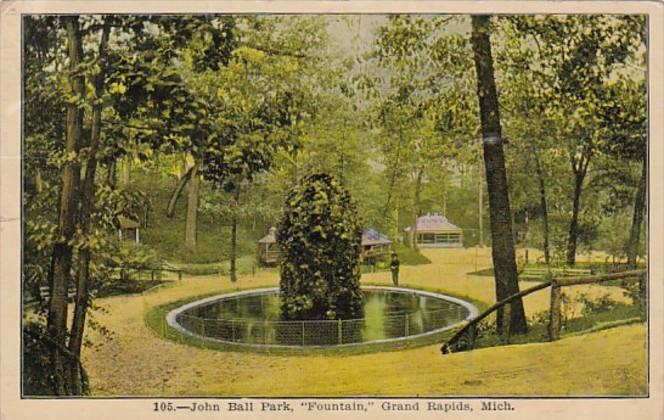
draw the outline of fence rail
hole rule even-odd
[[[551,287],[551,300],[549,314],[548,334],[550,341],[554,341],[559,338],[561,326],[561,307],[562,303],[561,294],[561,289],[564,287],[587,284],[594,284],[618,280],[625,282],[639,282],[639,288],[641,299],[646,296],[646,283],[647,270],[643,269],[601,275],[589,276],[569,277],[555,278],[519,292],[500,301],[490,307],[476,317],[471,320],[459,330],[441,346],[441,353],[446,354],[450,353],[452,348],[464,335],[469,333],[472,337],[472,331],[481,321],[500,308],[510,303],[515,300],[526,296],[540,290]]]
[[[427,311],[394,313],[385,315],[378,320],[356,319],[290,321],[272,320],[206,318],[184,313],[178,315],[177,322],[185,329],[198,335],[228,342],[255,344],[273,344],[291,346],[338,345],[412,336],[440,329],[449,325],[453,321],[457,322],[465,317],[467,313],[465,307],[456,306]]]
[[[165,265],[160,267],[135,267],[131,266],[123,267],[119,266],[106,268],[111,271],[118,281],[125,282],[148,280],[153,283],[163,279],[163,273],[174,273],[177,277],[178,281],[182,281],[183,271],[180,269],[169,265]],[[24,296],[23,303],[27,306],[34,306],[40,302],[45,303],[50,299],[50,288],[47,284],[30,288]],[[40,280],[39,276],[45,278],[45,274],[38,265],[26,265],[24,268],[24,278],[38,284],[46,281]],[[72,285],[68,288],[67,292],[69,301],[73,299],[75,295],[76,287]],[[98,289],[89,290],[89,293],[94,296],[98,291]]]

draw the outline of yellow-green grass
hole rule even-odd
[[[441,356],[438,343],[421,347],[367,354],[344,354],[280,355],[207,349],[163,339],[144,323],[145,314],[156,307],[187,298],[231,290],[276,285],[278,281],[277,273],[273,270],[244,276],[235,284],[217,276],[190,277],[141,295],[111,297],[97,302],[108,311],[95,313],[95,319],[113,331],[113,339],[108,341],[91,332],[87,337],[97,345],[86,349],[83,356],[90,377],[93,396],[463,396],[523,395],[527,396],[610,395],[643,395],[646,391],[646,330],[644,324],[635,324],[564,339],[557,342],[497,347]],[[423,250],[433,264],[401,268],[401,284],[439,290],[489,303],[494,302],[494,284],[491,278],[465,275],[475,268],[475,249],[467,250]],[[548,292],[542,291],[525,298],[526,311],[531,315],[548,309]],[[586,293],[591,296],[609,294],[618,300],[623,298],[619,288],[599,286],[577,286],[569,294]],[[363,283],[391,284],[390,272],[364,274]],[[481,248],[477,253],[477,264],[481,269],[490,266],[490,250]],[[529,287],[525,281],[520,287]]]

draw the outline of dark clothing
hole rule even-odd
[[[397,257],[395,256],[391,259],[390,267],[392,274],[392,279],[394,286],[398,286],[399,267],[400,263]]]

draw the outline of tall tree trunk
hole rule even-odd
[[[171,218],[174,214],[176,204],[183,191],[185,187],[191,179],[193,171],[196,166],[194,165],[186,171],[184,175],[180,179],[168,202],[166,213],[167,217]]]
[[[573,204],[568,236],[566,261],[568,266],[574,266],[576,253],[579,228],[579,223],[578,223],[580,207],[580,200],[585,173],[576,172],[575,177],[575,183],[573,195]]]
[[[195,163],[191,170],[191,178],[189,182],[188,195],[187,209],[185,225],[185,247],[189,252],[194,253],[196,252],[197,233],[197,214],[199,198],[200,181],[200,177],[198,173],[198,163]]]
[[[483,215],[483,210],[484,206],[483,199],[483,185],[482,180],[481,161],[478,166],[478,235],[479,233],[478,242],[480,247],[484,247],[484,238]]]
[[[47,324],[48,333],[53,342],[60,347],[65,347],[67,336],[67,288],[71,276],[72,252],[71,242],[75,232],[77,206],[79,199],[80,165],[77,158],[80,146],[83,121],[83,112],[78,103],[72,101],[67,104],[65,153],[74,158],[67,161],[64,166],[59,209],[58,230],[58,241],[54,244],[49,275],[50,291],[51,296],[49,306]],[[69,61],[70,96],[80,98],[84,97],[84,79],[78,72],[83,54],[82,47],[82,36],[80,32],[78,16],[64,17],[67,36],[67,49]],[[59,350],[54,346],[51,355],[55,390],[56,395],[66,395],[71,393],[71,387],[68,380],[67,362]]]
[[[237,270],[236,266],[237,252],[237,233],[238,217],[239,195],[239,186],[233,194],[233,200],[231,235],[231,242],[230,265],[230,278],[231,282],[237,282]]]
[[[484,157],[488,189],[492,240],[492,254],[494,266],[496,289],[496,299],[499,301],[519,292],[516,261],[510,214],[509,196],[502,143],[498,100],[495,83],[489,32],[490,17],[474,15],[472,19],[472,42],[477,75]],[[527,325],[522,300],[518,299],[498,311],[497,328],[499,333],[519,334],[527,332]]]
[[[399,232],[399,203],[400,199],[398,191],[395,191],[393,198],[393,205],[391,218],[392,226],[391,226],[393,241],[393,247],[398,242]]]
[[[421,202],[421,189],[423,174],[423,170],[418,168],[416,177],[415,186],[413,204],[411,215],[412,224],[411,225],[411,229],[409,233],[409,244],[412,249],[416,250],[418,249],[417,238],[417,220],[419,216],[420,212]]]
[[[94,210],[95,196],[95,181],[97,165],[96,153],[98,152],[101,132],[101,120],[102,104],[98,100],[93,107],[90,135],[90,139],[87,145],[88,155],[81,192],[81,205],[79,219],[80,234],[86,239],[90,233],[91,216]],[[75,356],[80,357],[85,327],[86,314],[89,304],[89,291],[91,251],[89,247],[83,247],[79,252],[75,303],[71,334],[69,344],[69,349]],[[106,51],[109,37],[110,27],[107,22],[103,27],[99,50],[99,62],[101,69],[95,80],[94,85],[97,99],[103,95],[104,86]],[[81,367],[79,363],[71,363],[71,375],[73,394],[82,395],[86,390],[82,381]]]
[[[636,268],[637,264],[637,260],[639,253],[639,248],[641,228],[646,207],[647,175],[647,159],[643,159],[641,178],[635,198],[633,215],[631,228],[627,246],[627,255],[629,268]]]
[[[540,155],[533,151],[536,167],[536,173],[538,178],[539,186],[540,203],[543,225],[543,248],[545,263],[550,264],[549,228],[548,213],[544,175],[539,156]]]

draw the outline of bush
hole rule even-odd
[[[277,241],[282,252],[281,277],[282,315],[287,320],[312,320],[360,318],[362,313],[361,294],[359,283],[360,275],[361,229],[357,216],[356,207],[349,194],[337,180],[326,174],[316,174],[306,177],[291,189],[287,197],[283,216],[277,230]]]
[[[23,328],[23,367],[22,371],[23,379],[23,394],[31,396],[36,395],[54,395],[55,383],[52,372],[53,368],[50,357],[51,349],[44,341],[37,337],[46,335],[45,327],[35,323],[26,323]]]

